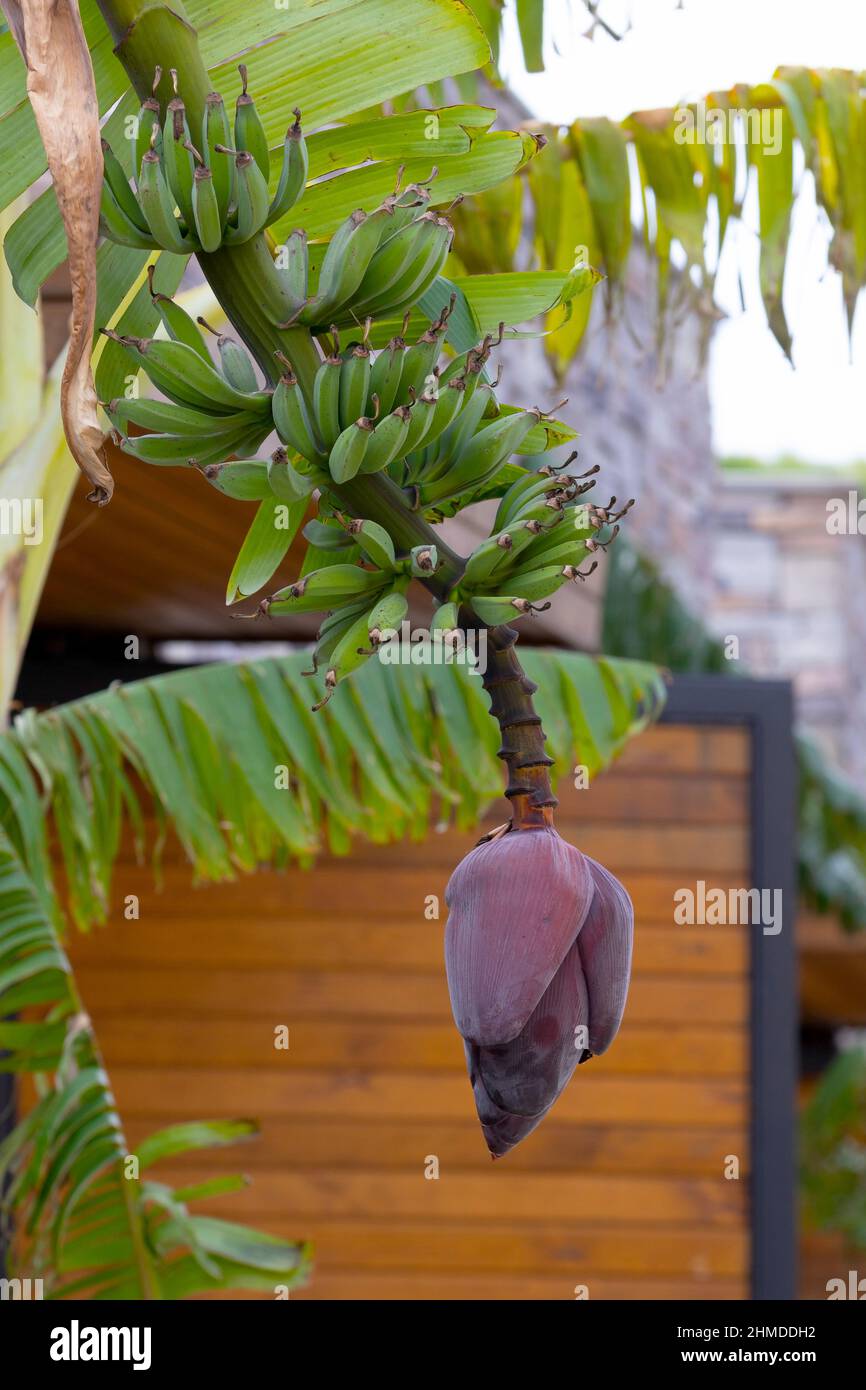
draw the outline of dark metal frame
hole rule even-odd
[[[797,1297],[796,1132],[796,1092],[798,1069],[798,999],[795,933],[797,905],[796,852],[797,777],[793,733],[793,701],[790,683],[712,676],[678,676],[673,680],[662,723],[746,726],[751,739],[751,887],[782,890],[783,922],[780,934],[765,937],[759,924],[752,928],[750,1033],[751,1039],[751,1298],[758,1300],[792,1300]]]

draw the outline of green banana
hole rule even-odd
[[[425,438],[435,416],[438,400],[436,396],[425,393],[412,403],[410,410],[410,422],[404,446],[404,453],[408,455],[414,452]]]
[[[137,199],[129,183],[125,172],[120,162],[113,152],[108,141],[102,138],[101,143],[103,155],[103,169],[104,177],[115,200],[131,223],[144,235],[148,235],[148,227]]]
[[[266,224],[269,202],[269,194],[266,180],[253,154],[247,151],[240,151],[235,158],[235,197],[236,201],[235,224],[228,227],[226,235],[227,245],[238,245],[250,240]]]
[[[227,430],[210,431],[209,435],[196,437],[188,435],[150,434],[124,438],[121,442],[122,450],[147,463],[172,466],[187,464],[203,467],[210,463],[222,462],[235,452],[242,442],[246,442],[249,431],[249,421],[242,426],[234,426]],[[264,434],[261,430],[259,437],[259,443]]]
[[[285,449],[279,447],[272,455],[267,464],[268,478],[272,493],[281,501],[291,503],[309,495],[313,491],[314,483],[312,479],[303,476],[294,469],[288,459]]]
[[[367,417],[361,417],[341,432],[330,452],[328,460],[328,466],[331,476],[338,484],[350,481],[359,471],[363,463],[365,454],[373,434],[373,423]]]
[[[184,236],[174,211],[174,198],[170,191],[162,168],[159,154],[152,148],[143,156],[139,186],[139,200],[150,230],[158,244],[165,249],[178,254],[185,254],[194,249],[192,242]]]
[[[368,215],[360,209],[355,211],[337,231],[329,244],[322,263],[316,295],[304,313],[303,321],[312,325],[327,323],[352,300],[378,247],[383,221],[387,215],[384,204]]]
[[[326,664],[344,635],[360,616],[366,617],[369,603],[365,600],[360,603],[343,607],[328,615],[318,630],[317,641],[312,654],[313,665],[311,670],[301,672],[306,676],[314,676],[321,665]]]
[[[220,369],[225,380],[237,390],[245,394],[258,392],[258,383],[252,361],[247,351],[228,335],[222,334],[210,326],[204,318],[200,316],[197,322],[217,338],[217,346],[220,358]]]
[[[482,622],[489,626],[497,626],[510,623],[533,612],[537,611],[529,601],[520,597],[488,595],[473,595],[470,601],[473,609]]]
[[[380,246],[372,258],[353,299],[353,311],[357,316],[378,315],[383,306],[395,305],[409,283],[416,277],[419,265],[425,262],[436,235],[436,214],[425,213],[392,236]]]
[[[160,244],[150,232],[142,232],[136,223],[132,222],[118,202],[105,179],[100,190],[100,205],[99,226],[100,234],[118,244],[139,249],[152,249]]]
[[[410,426],[411,412],[407,406],[399,406],[383,420],[376,424],[359,472],[366,474],[380,471],[405,453],[404,443]]]
[[[201,249],[206,253],[211,253],[217,250],[222,243],[223,235],[223,223],[211,169],[205,166],[195,168],[193,179],[192,198],[193,225]]]
[[[380,570],[392,570],[396,568],[397,561],[393,540],[385,529],[373,521],[361,519],[354,519],[348,524],[347,531],[366,557]]]
[[[235,119],[235,144],[238,151],[248,152],[253,158],[266,184],[269,176],[270,168],[270,158],[266,134],[252,98],[248,93],[248,72],[245,64],[239,64],[238,69],[242,82],[242,93],[237,97]]]
[[[419,210],[424,211],[432,196],[428,186],[417,183],[409,184],[402,192],[397,191],[386,200],[391,208],[391,228],[388,236],[394,235],[420,215]],[[438,170],[434,168],[430,181],[437,175]]]
[[[192,196],[195,162],[183,101],[177,96],[168,103],[163,136],[162,154],[164,174],[170,191],[188,231],[192,233],[194,226]]]
[[[432,447],[451,425],[460,413],[465,403],[465,386],[463,377],[455,377],[444,388],[440,388],[437,393],[435,409],[423,438],[424,451],[421,458],[426,461],[428,448],[433,455]]]
[[[433,545],[422,544],[413,548],[410,552],[407,563],[410,574],[417,578],[424,578],[433,575],[439,567],[440,562],[437,547]]]
[[[396,314],[413,305],[429,287],[440,271],[449,251],[453,235],[451,224],[429,211],[419,219],[424,225],[424,231],[407,266],[384,293],[374,294],[368,299],[365,285],[360,286],[362,298],[354,305],[355,313],[379,316],[385,313]]]
[[[278,255],[275,263],[281,280],[286,288],[295,313],[299,311],[307,304],[309,267],[309,258],[307,244],[307,235],[304,229],[295,229],[286,240],[283,247],[278,249]]]
[[[186,435],[192,438],[203,437],[214,430],[215,426],[221,429],[249,423],[251,417],[245,412],[219,416],[166,401],[139,397],[135,398],[122,397],[113,399],[106,408],[114,426],[124,432],[132,424],[155,433],[164,434]]]
[[[392,410],[397,400],[402,372],[402,360],[406,345],[401,336],[394,336],[385,348],[378,352],[372,366],[370,380],[370,393],[367,408],[371,408],[373,395],[378,399],[381,414],[386,417]]]
[[[301,114],[298,107],[294,108],[295,122],[287,130],[284,142],[282,167],[276,191],[268,211],[267,220],[269,224],[284,216],[298,201],[305,189],[308,172],[309,158],[306,144],[302,132],[300,120]]]
[[[503,578],[500,585],[493,585],[494,590],[507,587],[508,594],[513,597],[518,597],[531,601],[547,598],[557,591],[570,577],[565,571],[565,567],[561,565],[551,565],[520,573],[512,573]]]
[[[366,570],[354,564],[334,564],[312,572],[263,601],[267,612],[274,615],[320,611],[342,606],[366,597],[372,602],[377,593],[391,582],[391,576],[377,571]]]
[[[415,344],[404,352],[398,395],[401,400],[408,400],[411,388],[418,396],[428,391],[435,368],[443,348],[447,331],[447,324],[456,302],[456,294],[452,294],[449,303],[435,321],[431,323]],[[438,373],[436,373],[437,383],[438,390]]]
[[[314,712],[319,710],[329,701],[338,682],[360,666],[371,654],[364,644],[369,638],[366,615],[362,614],[350,625],[334,648],[329,659],[325,679],[325,692],[321,700],[311,707]]]
[[[235,500],[264,500],[274,497],[269,483],[267,463],[260,460],[241,460],[208,465],[201,469],[204,476],[210,484],[223,494]]]
[[[397,631],[408,611],[408,602],[404,588],[399,585],[382,596],[366,616],[369,638],[375,648],[382,644],[385,633]]]
[[[365,337],[363,342],[352,345],[347,357],[342,364],[339,381],[339,415],[341,428],[346,429],[356,420],[365,415],[371,376],[371,354],[366,342],[370,326],[369,320],[365,327]]]
[[[154,147],[159,154],[162,142],[162,133],[160,125],[160,105],[155,96],[151,96],[142,103],[138,114],[135,141],[135,173],[138,188],[142,161],[147,151]],[[158,69],[159,76],[157,76],[155,85],[158,85],[162,71]]]
[[[490,536],[474,550],[467,560],[459,584],[460,590],[468,592],[487,583],[491,576],[513,548],[514,542],[510,532],[506,530]]]
[[[477,390],[466,400],[465,389],[460,408],[451,424],[440,434],[433,458],[424,460],[423,481],[428,484],[436,482],[457,462],[468,443],[479,428],[488,408],[496,403],[492,387],[485,385],[481,390]],[[453,378],[447,383],[446,392],[452,388],[452,382],[463,378]]]
[[[313,387],[313,410],[318,432],[328,451],[332,448],[342,429],[340,410],[341,380],[343,361],[335,348],[335,353],[325,357],[317,370]],[[335,342],[339,342],[335,334]]]
[[[147,271],[149,288],[152,301],[169,336],[176,341],[185,343],[199,354],[207,364],[211,366],[211,358],[201,333],[195,322],[182,306],[170,298],[154,290],[154,266],[149,266]]]
[[[229,121],[222,96],[217,91],[206,95],[202,126],[201,145],[204,161],[211,170],[221,226],[225,227],[230,206],[234,203],[234,162],[232,157],[218,152],[218,146],[225,150],[231,143],[231,133]]]
[[[308,522],[303,529],[303,535],[310,543],[322,550],[331,551],[337,551],[353,549],[355,544],[348,532],[344,527],[335,521],[329,522],[321,522],[315,519]]]
[[[452,631],[457,628],[459,620],[459,611],[457,603],[453,601],[449,601],[440,604],[434,613],[429,626],[430,632],[441,631]]]
[[[298,453],[318,466],[324,465],[327,452],[323,447],[308,413],[301,389],[290,365],[283,358],[286,368],[273,392],[272,407],[274,425],[282,442],[289,445]]]
[[[540,412],[531,410],[497,418],[473,436],[467,443],[450,469],[436,482],[421,481],[419,503],[426,506],[471,490],[475,490],[495,475],[541,417]]]
[[[124,338],[110,330],[102,329],[104,334],[122,345],[146,372],[157,388],[178,404],[188,405],[214,415],[224,415],[246,410],[252,416],[267,415],[272,398],[265,392],[245,394],[230,386],[211,363],[207,362],[189,345],[175,340]]]

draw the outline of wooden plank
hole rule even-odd
[[[393,1023],[341,1023],[327,1017],[303,1020],[289,1027],[288,1048],[276,1048],[273,1024],[267,1020],[227,1019],[219,1016],[203,1019],[176,1013],[161,1019],[157,1028],[148,1013],[124,1014],[102,1019],[99,1030],[100,1044],[109,1066],[142,1064],[162,1068],[178,1064],[213,1069],[222,1065],[280,1070],[341,1067],[349,1062],[355,1071],[466,1070],[462,1041],[453,1024]],[[741,1076],[747,1065],[747,1040],[744,1030],[633,1024],[629,1019],[603,1062],[608,1074],[653,1075]]]
[[[365,852],[344,860],[324,859],[311,871],[292,870],[282,874],[264,869],[255,876],[255,906],[257,918],[317,920],[360,917],[375,922],[393,919],[423,921],[427,894],[439,895],[443,920],[445,915],[444,894],[451,868],[445,866],[427,873],[402,866],[402,847],[392,858],[387,871],[387,892],[383,892],[382,867],[373,864]],[[165,866],[163,892],[156,889],[151,868],[129,864],[118,871],[109,920],[116,924],[123,920],[123,898],[132,893],[140,898],[140,922],[142,931],[149,920],[157,920],[170,902],[174,913],[179,901],[190,919],[249,916],[253,879],[248,875],[226,884],[193,886],[188,865]],[[694,887],[695,878],[704,876],[709,886],[727,891],[748,885],[745,873],[714,872],[703,875],[693,870],[691,876],[658,864],[653,871],[626,869],[620,875],[633,900],[637,919],[672,924],[675,891],[683,887]]]
[[[746,823],[749,817],[749,783],[743,776],[705,775],[666,775],[635,772],[617,762],[613,768],[596,776],[588,789],[581,792],[572,789],[567,780],[559,785],[560,807],[559,818],[571,824],[585,806],[585,814],[594,821],[622,823],[645,822],[668,822],[692,825],[728,825]]]
[[[431,922],[418,915],[399,921],[376,922],[356,916],[317,920],[304,918],[282,921],[250,915],[248,897],[243,914],[237,918],[215,917],[209,920],[185,917],[178,899],[165,904],[169,913],[154,920],[112,923],[107,930],[73,936],[68,947],[78,969],[96,964],[138,967],[157,962],[162,966],[221,967],[271,967],[306,970],[353,969],[422,971],[438,974],[443,970],[443,921]],[[748,929],[733,927],[664,927],[640,918],[635,937],[634,971],[638,973],[740,976],[748,966]]]
[[[383,1300],[394,1301],[437,1300],[459,1301],[490,1300],[526,1301],[573,1300],[578,1284],[586,1285],[589,1281],[576,1278],[572,1284],[564,1277],[560,1280],[538,1276],[515,1277],[490,1275],[476,1276],[438,1276],[401,1271],[394,1274],[372,1275],[361,1269],[316,1276],[309,1286],[291,1294],[292,1300]],[[597,1300],[649,1300],[658,1301],[737,1300],[749,1297],[745,1280],[636,1280],[598,1278],[589,1282],[589,1298]]]
[[[271,1116],[315,1117],[345,1119],[463,1119],[473,1114],[471,1092],[464,1076],[439,1073],[366,1073],[352,1070],[272,1072],[261,1069],[222,1068],[209,1073],[197,1068],[174,1067],[169,1082],[162,1072],[151,1068],[118,1066],[111,1069],[114,1088],[122,1114],[168,1114],[180,1120],[194,1115],[239,1116],[253,1112],[263,1120]],[[717,1128],[744,1124],[747,1110],[747,1091],[742,1079],[700,1081],[689,1078],[638,1078],[617,1076],[585,1066],[557,1102],[557,1119],[564,1124],[606,1124]]]
[[[747,731],[737,728],[672,724],[657,726],[630,742],[623,751],[616,766],[623,773],[641,772],[715,774],[748,777],[751,759],[750,737]]]
[[[439,1020],[451,1017],[444,968],[439,974],[350,972],[317,973],[304,971],[144,968],[131,972],[99,964],[82,969],[79,981],[82,996],[99,1020],[145,1008],[156,1021],[182,1010],[191,1015],[222,1013],[238,1017],[265,1017],[271,1026],[310,1017]],[[628,1019],[633,1023],[745,1025],[748,1009],[746,986],[740,979],[671,978],[647,975],[634,978],[629,994]]]
[[[632,1226],[635,1222],[663,1227],[704,1225],[736,1228],[742,1221],[748,1195],[745,1182],[645,1176],[510,1174],[503,1165],[492,1166],[485,1174],[443,1173],[439,1180],[425,1180],[421,1164],[414,1174],[356,1170],[259,1170],[253,1183],[232,1196],[232,1211],[238,1220],[260,1223],[280,1213],[280,1219],[306,1239],[316,1219],[423,1219],[435,1224],[442,1220],[499,1223],[504,1216],[512,1224],[551,1225],[557,1232],[569,1221],[588,1226]],[[183,1183],[183,1173],[167,1165],[162,1176],[168,1184]],[[215,1200],[200,1207],[215,1214],[225,1210],[225,1201]]]
[[[558,1224],[554,1230],[542,1225],[532,1229],[509,1222],[489,1226],[474,1224],[316,1219],[308,1234],[314,1244],[315,1282],[332,1271],[351,1267],[367,1270],[411,1270],[461,1273],[487,1271],[587,1277],[592,1283],[597,1275],[685,1276],[697,1280],[744,1276],[748,1273],[749,1243],[745,1231],[709,1229],[704,1225],[666,1230],[646,1224],[631,1225],[627,1231],[614,1227],[603,1231],[582,1225]],[[298,1227],[281,1216],[268,1224],[272,1233],[290,1240],[298,1238]]]
[[[477,1122],[468,1105],[461,1120],[445,1120],[436,1115],[421,1119],[391,1120],[373,1115],[357,1120],[306,1117],[302,1123],[283,1115],[268,1116],[254,1141],[172,1159],[172,1163],[199,1174],[205,1171],[255,1171],[262,1167],[377,1167],[384,1170],[409,1168],[416,1172],[425,1155],[435,1150],[448,1171],[468,1170],[487,1173],[491,1162]],[[629,1127],[586,1123],[579,1126],[560,1123],[558,1105],[533,1134],[507,1156],[508,1171],[595,1171],[613,1173],[664,1173],[670,1176],[717,1176],[733,1144],[744,1172],[748,1164],[748,1135],[740,1129],[689,1128],[687,1116],[679,1127]],[[124,1113],[124,1126],[133,1152],[143,1137],[171,1124],[176,1116],[161,1110],[146,1116]],[[202,1097],[195,1114],[201,1114],[219,1082],[204,1076]]]

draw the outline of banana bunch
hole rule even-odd
[[[167,400],[126,397],[113,400],[104,407],[125,451],[146,462],[161,465],[193,464],[203,468],[218,465],[231,456],[252,454],[272,429],[271,394],[259,388],[252,362],[245,350],[227,336],[217,335],[219,366],[215,365],[198,325],[181,306],[165,296],[155,293],[150,275],[151,294],[169,337],[146,339],[124,337],[104,328],[104,335],[119,343]],[[131,436],[130,425],[150,432]]]
[[[400,334],[374,357],[368,346],[370,319],[366,321],[363,339],[340,351],[338,329],[331,325],[332,349],[318,366],[310,401],[306,400],[288,358],[280,357],[284,372],[273,393],[273,422],[282,441],[340,485],[356,476],[387,470],[392,478],[407,489],[410,506],[432,508],[441,499],[455,499],[472,492],[496,474],[542,416],[538,411],[514,412],[488,422],[484,417],[497,410],[493,387],[482,380],[483,368],[495,340],[488,335],[478,346],[452,361],[443,375],[437,365],[445,340],[453,300],[411,347]]]
[[[585,571],[578,567],[598,550],[605,550],[619,532],[618,521],[633,506],[633,498],[618,511],[612,511],[615,498],[605,508],[579,502],[579,498],[594,485],[584,474],[580,478],[546,468],[534,472],[528,471],[513,483],[501,500],[491,535],[475,549],[450,597],[452,601],[469,603],[481,621],[493,626],[550,606],[536,607],[537,601],[547,599],[565,583],[586,580],[597,566],[594,560]]]
[[[406,593],[413,573],[430,573],[436,566],[435,547],[418,547],[435,553],[422,557],[416,553],[399,560],[389,533],[372,520],[339,518],[339,523],[309,522],[304,533],[313,543],[327,550],[357,547],[365,564],[334,563],[313,571],[262,601],[258,612],[273,616],[328,610],[318,632],[311,675],[325,666],[325,695],[312,709],[320,709],[330,698],[339,681],[363,664],[380,647],[386,632],[398,628],[409,608]]]
[[[380,206],[370,212],[355,209],[336,230],[325,250],[314,292],[310,293],[310,265],[305,233],[294,230],[286,244],[285,264],[278,269],[294,311],[282,328],[301,323],[317,334],[326,332],[330,326],[351,327],[369,317],[394,316],[410,309],[434,282],[449,254],[454,230],[448,219],[425,207],[431,197],[428,187],[416,183],[387,197]]]
[[[130,187],[124,168],[103,139],[104,174],[100,210],[100,233],[122,245],[166,250],[180,254],[216,251],[220,246],[241,244],[292,209],[306,187],[308,156],[298,109],[285,137],[281,169],[273,198],[269,192],[270,156],[265,131],[247,87],[247,67],[240,65],[243,89],[237,100],[234,124],[234,142],[223,98],[214,91],[207,96],[201,127],[192,136],[183,100],[177,95],[177,71],[171,70],[175,96],[167,104],[164,122],[160,126],[160,106],[154,95],[145,101],[139,113],[135,155],[136,192]],[[155,93],[162,74],[157,68],[154,84]]]

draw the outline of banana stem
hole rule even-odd
[[[312,401],[313,380],[320,360],[315,341],[304,327],[278,328],[293,312],[263,232],[244,244],[197,256],[203,273],[237,332],[243,338],[270,383],[277,379],[275,352],[288,356],[306,399]],[[156,95],[164,107],[173,94],[169,70],[174,69],[192,128],[199,125],[210,83],[194,31],[179,0],[173,0],[171,7],[148,0],[96,0],[115,42],[115,51],[141,100],[152,94],[156,66],[163,68]],[[505,794],[512,800],[516,829],[551,824],[555,800],[547,771],[552,762],[544,750],[545,736],[531,699],[536,687],[525,675],[514,650],[517,634],[510,626],[488,629],[488,652],[492,655],[483,682],[491,697],[491,714],[498,720],[504,738],[500,754],[509,768],[509,784]],[[442,562],[435,575],[423,581],[436,598],[443,598],[461,576],[466,561],[443,543],[433,528],[407,506],[403,493],[386,474],[358,475],[351,482],[333,487],[350,513],[382,524],[403,554],[419,545],[435,545]],[[461,620],[466,631],[484,627],[472,613],[462,609]]]
[[[551,785],[549,770],[554,761],[545,751],[545,736],[540,718],[535,712],[532,697],[538,687],[525,673],[514,650],[519,634],[508,625],[488,629],[488,662],[481,680],[491,700],[490,713],[498,721],[503,741],[497,755],[507,764],[508,784],[504,793],[512,805],[513,829],[519,830],[553,825],[553,810],[558,804]],[[464,627],[477,625],[477,619],[461,608],[460,619]]]

